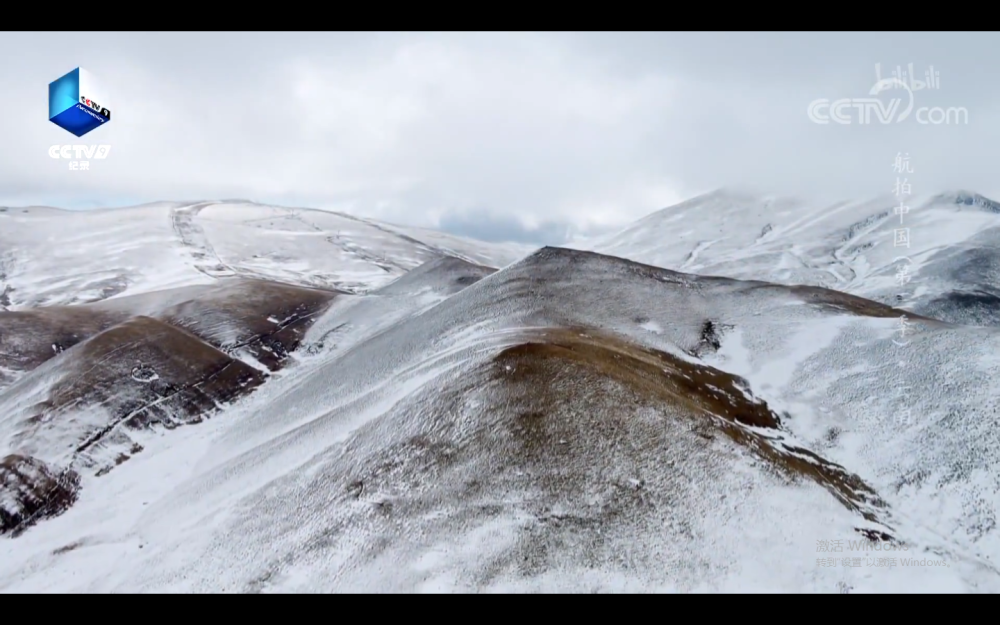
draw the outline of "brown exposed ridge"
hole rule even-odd
[[[324,312],[332,301],[344,292],[255,279],[237,278],[219,283],[163,310],[147,311],[146,300],[173,292],[184,292],[186,287],[81,305],[45,307],[21,311],[0,311],[0,367],[19,373],[29,371],[77,344],[142,313],[188,331],[227,353],[246,352],[273,371],[282,367],[289,353],[297,349],[305,332],[316,317]],[[236,337],[228,342],[222,337]]]
[[[83,451],[119,425],[137,427],[158,423],[168,428],[200,419],[200,415],[247,392],[263,382],[263,375],[255,369],[231,357],[186,331],[148,317],[136,317],[93,338],[79,347],[80,367],[85,369],[67,377],[54,387],[50,397],[50,410],[58,411],[79,403],[100,403],[106,405],[114,416],[106,428],[90,435],[76,451]]]
[[[569,266],[584,266],[590,263],[602,263],[608,266],[617,266],[636,276],[653,279],[669,284],[725,284],[753,286],[774,286],[778,288],[788,288],[762,281],[752,280],[743,280],[729,277],[688,273],[647,264],[621,257],[591,251],[553,246],[545,246],[517,262],[511,267],[541,265],[556,262],[561,262]]]
[[[316,318],[326,310],[333,300],[345,292],[290,285],[266,280],[238,278],[208,293],[164,310],[155,317],[175,327],[182,328],[226,353],[247,352],[271,371],[281,369],[289,354],[298,348],[306,331]]]
[[[6,495],[0,502],[0,535],[7,534],[16,537],[39,520],[59,515],[71,506],[78,497],[80,478],[78,474],[70,470],[58,473],[38,459],[17,455],[10,455],[0,460],[0,493]]]
[[[45,399],[24,415],[11,442],[19,446],[30,445],[36,437],[56,427],[74,442],[75,461],[93,465],[94,460],[78,455],[97,446],[124,447],[134,444],[121,429],[138,429],[156,425],[169,429],[188,423],[196,423],[223,404],[251,391],[265,380],[261,372],[227,355],[188,332],[148,317],[137,317],[110,329],[69,350],[58,368],[59,379],[54,382]],[[93,420],[78,417],[79,411],[97,406],[107,412],[107,419],[95,429]]]
[[[885,525],[880,518],[887,515],[885,504],[873,489],[856,475],[814,453],[787,442],[780,418],[764,401],[753,397],[743,379],[706,365],[689,362],[668,353],[638,345],[614,336],[587,328],[560,328],[526,333],[524,342],[505,349],[495,356],[496,376],[506,380],[537,383],[541,378],[548,378],[571,362],[623,384],[660,405],[681,408],[681,412],[696,418],[693,425],[702,437],[711,438],[714,433],[721,433],[766,461],[769,466],[792,480],[806,478],[820,484],[842,504],[868,521]],[[542,418],[559,399],[550,393],[531,398],[537,405],[536,418]]]
[[[234,356],[250,355],[273,371],[283,366],[313,320],[327,308],[338,292],[253,280],[235,280],[208,290],[166,294],[179,304],[157,309],[155,295],[151,300],[142,296],[92,305],[53,307],[0,315],[0,363],[25,374],[24,385],[44,381],[45,394],[11,420],[16,425],[10,439],[20,458],[29,458],[40,443],[56,435],[71,443],[72,457],[67,467],[96,469],[100,476],[142,450],[128,432],[155,426],[169,429],[203,420],[228,403],[248,393],[264,382],[265,374]],[[14,536],[36,520],[62,512],[74,502],[79,476],[69,468],[56,476],[57,470],[32,459],[15,461],[0,472],[0,503],[13,502],[2,523]],[[135,314],[147,310],[151,316]]]
[[[109,329],[68,350],[58,368],[59,378],[52,386],[46,399],[33,407],[19,423],[19,430],[11,439],[16,446],[28,445],[47,430],[58,429],[71,441],[75,440],[69,467],[98,467],[99,477],[143,449],[128,436],[127,431],[157,426],[169,429],[201,421],[224,404],[254,390],[266,379],[260,371],[222,352],[191,333],[153,318],[138,316]],[[0,463],[0,532],[16,536],[39,519],[59,514],[76,502],[80,476],[68,467],[61,472],[21,453]],[[96,406],[106,411],[106,419],[96,425],[91,418],[80,418],[77,413]],[[106,459],[109,453],[116,454],[110,464]]]
[[[605,263],[609,266],[618,266],[631,274],[669,284],[682,284],[696,288],[700,285],[731,285],[737,292],[759,290],[788,294],[806,303],[818,306],[827,310],[877,318],[898,318],[905,315],[909,320],[921,321],[937,325],[948,325],[942,321],[886,305],[878,302],[824,287],[804,285],[786,285],[756,280],[744,280],[722,276],[691,274],[646,264],[619,257],[588,251],[549,246],[545,246],[514,265],[532,266],[559,262],[571,267],[584,265],[588,263]]]
[[[896,308],[871,300],[830,289],[812,286],[798,285],[783,287],[776,285],[754,287],[759,289],[772,288],[784,288],[807,303],[817,305],[827,309],[847,312],[855,315],[878,318],[899,318],[903,316],[910,320],[922,321],[940,325],[948,325],[941,321],[901,309]]]
[[[103,311],[82,305],[51,307],[21,311],[0,311],[0,366],[18,372],[29,371],[76,344],[125,320],[129,315],[115,311]]]

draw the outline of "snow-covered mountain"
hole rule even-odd
[[[495,267],[507,265],[536,248],[519,244],[490,244],[418,228],[402,227],[334,212],[266,206],[250,202],[229,201],[192,203],[165,202],[121,209],[70,211],[41,207],[0,209],[0,305],[9,310],[91,302],[115,296],[132,295],[197,284],[213,284],[217,277],[257,278],[356,293],[385,284],[424,262],[446,256]]]
[[[285,364],[306,330],[330,304],[393,282],[414,267],[457,263],[475,267],[477,277],[496,269],[471,263],[467,258],[504,265],[535,248],[518,244],[498,245],[317,210],[292,209],[229,201],[192,204],[160,203],[131,208],[77,212],[44,207],[0,208],[0,435],[6,459],[0,470],[9,487],[0,490],[0,532],[19,530],[76,499],[69,488],[53,508],[36,491],[57,476],[75,482],[78,469],[103,474],[141,449],[133,430],[197,422],[238,396],[257,387]]]
[[[622,231],[579,246],[587,249],[681,271],[763,280],[779,283],[825,286],[955,322],[988,325],[1000,325],[1000,203],[971,192],[952,192],[923,197],[886,197],[827,205],[796,198],[766,196],[740,191],[720,190],[653,213]]]
[[[64,263],[25,264],[50,248],[51,209],[8,209],[22,229],[8,276],[12,310],[0,313],[0,364],[8,373],[0,407],[0,521],[16,528],[0,545],[0,589],[7,591],[639,591],[1000,592],[998,424],[1000,331],[962,306],[938,317],[915,310],[951,293],[999,286],[972,258],[997,251],[986,235],[1000,227],[991,203],[971,195],[925,202],[924,230],[942,232],[938,244],[920,243],[912,224],[912,298],[900,299],[879,233],[893,230],[879,201],[814,210],[788,201],[718,193],[658,213],[591,246],[599,251],[495,247],[451,237],[378,224],[334,245],[299,228],[285,236],[277,224],[299,223],[290,209],[216,203],[201,211],[165,204],[119,212],[125,239],[96,246],[112,212],[73,213],[75,234],[93,250],[63,249]],[[113,268],[97,275],[97,255]],[[260,212],[283,218],[254,223]],[[100,282],[121,275],[108,292]]]

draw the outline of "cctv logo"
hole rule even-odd
[[[110,151],[110,145],[54,145],[49,148],[48,154],[52,159],[78,159],[87,158],[106,159]]]
[[[54,145],[49,148],[49,156],[54,159],[106,159],[110,151],[110,145]],[[90,164],[89,160],[73,160],[68,163],[69,170],[76,171],[86,171],[90,170]]]
[[[107,94],[103,91],[92,74],[81,68],[77,68],[49,84],[49,120],[78,137],[80,137],[110,121],[111,116]]]

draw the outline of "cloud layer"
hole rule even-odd
[[[999,160],[992,155],[1000,135],[1000,68],[991,34],[812,33],[508,34],[309,34],[171,33],[48,34],[8,33],[0,41],[0,56],[15,60],[0,69],[8,100],[20,104],[1,115],[0,204],[118,205],[158,200],[238,197],[273,203],[341,209],[398,222],[441,227],[486,237],[503,235],[546,242],[575,232],[612,227],[719,185],[751,186],[768,192],[851,197],[888,193],[895,179],[890,164],[898,151],[911,154],[914,193],[964,187],[997,197]],[[913,63],[919,75],[932,64],[940,74],[940,89],[915,92],[916,106],[962,106],[969,111],[969,125],[816,125],[805,114],[811,100],[865,97],[875,78],[875,63],[887,68]],[[46,84],[78,65],[90,70],[107,87],[114,117],[109,125],[79,140],[47,121]],[[66,143],[110,143],[111,154],[85,172],[69,172],[67,163],[48,158],[48,146]]]

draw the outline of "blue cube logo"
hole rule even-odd
[[[80,137],[110,121],[110,104],[107,95],[90,73],[81,68],[77,68],[49,84],[49,120],[78,137]]]

